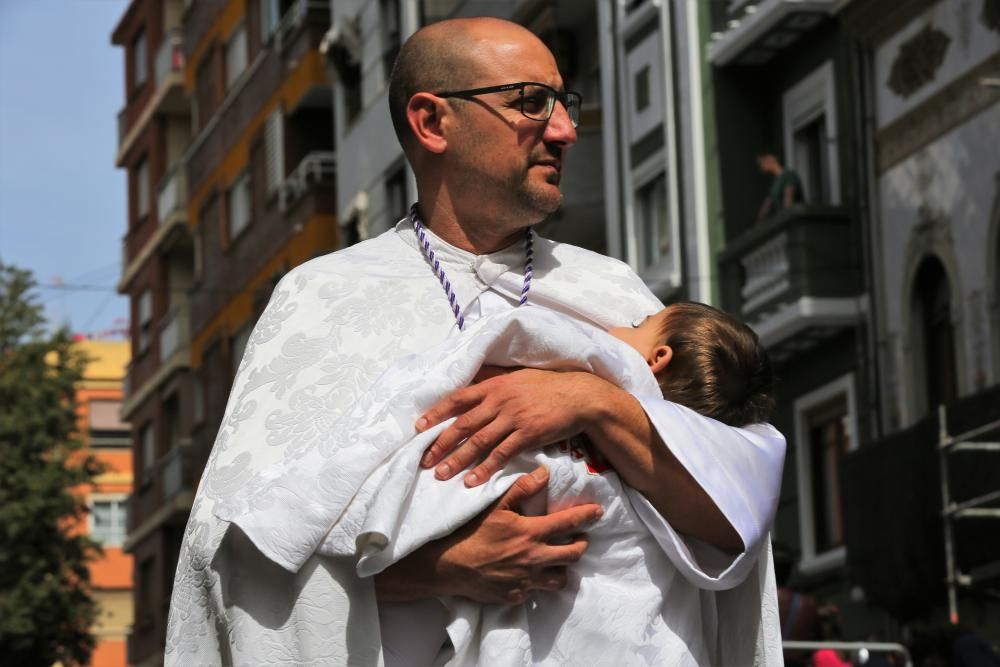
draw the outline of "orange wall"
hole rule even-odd
[[[122,384],[128,360],[128,341],[83,341],[78,344],[91,359],[77,390],[77,425],[79,435],[89,447],[90,418],[90,402],[96,400],[123,400]],[[89,497],[93,494],[129,495],[133,488],[132,450],[103,448],[90,451],[107,469],[97,477],[93,486],[77,488],[73,491]],[[100,591],[129,591],[133,584],[133,558],[118,546],[104,547],[102,556],[92,561],[89,567],[95,597],[99,597]],[[97,641],[91,662],[94,667],[125,667],[127,663],[126,638],[129,628],[125,623],[131,623],[131,602],[125,618],[113,623],[111,627],[95,628]],[[71,530],[88,532],[89,521],[86,516]]]

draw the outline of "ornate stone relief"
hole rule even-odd
[[[946,33],[929,25],[914,37],[901,44],[896,58],[892,66],[887,84],[890,89],[899,96],[907,98],[933,79],[943,61],[951,39]]]

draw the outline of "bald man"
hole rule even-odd
[[[416,604],[447,594],[487,604],[520,603],[536,591],[565,587],[568,568],[588,547],[580,532],[601,515],[601,507],[585,504],[537,517],[521,516],[519,506],[547,484],[545,469],[523,477],[494,506],[451,534],[428,543],[373,577],[360,577],[355,566],[361,545],[336,523],[347,504],[372,501],[354,481],[380,475],[378,442],[356,438],[356,409],[379,399],[365,392],[392,363],[451,337],[460,337],[476,319],[527,305],[555,310],[603,328],[633,323],[662,307],[637,276],[623,263],[534,236],[529,229],[559,208],[562,163],[575,140],[580,97],[566,90],[551,53],[535,35],[511,22],[483,18],[446,21],[419,30],[401,49],[389,86],[391,120],[417,179],[418,203],[409,217],[381,236],[297,267],[282,280],[250,338],[186,530],[174,586],[166,648],[167,664],[382,664],[378,601]],[[749,577],[767,548],[767,531],[776,503],[785,441],[774,431],[718,428],[696,415],[679,424],[663,398],[643,402],[592,374],[523,369],[496,375],[428,407],[413,428],[429,435],[423,465],[444,481],[463,472],[466,486],[480,485],[514,455],[585,433],[626,482],[648,501],[648,513],[663,524],[664,548],[675,552],[708,587],[726,576]],[[755,642],[761,619],[750,618],[746,631]]]

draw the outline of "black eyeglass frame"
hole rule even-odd
[[[437,97],[448,98],[468,98],[489,93],[519,90],[520,95],[519,102],[519,110],[524,117],[537,122],[547,122],[554,111],[556,102],[561,102],[566,110],[575,129],[579,124],[579,112],[582,105],[582,95],[575,91],[559,91],[544,83],[528,81],[519,82],[457,91],[445,91],[434,93]],[[538,86],[546,89],[552,93],[550,97],[551,103],[547,108],[544,118],[532,117],[524,112],[524,91],[526,86]],[[577,117],[575,120],[570,110],[571,106],[567,101],[572,97],[576,99]]]

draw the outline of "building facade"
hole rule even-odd
[[[119,288],[132,302],[132,357],[122,415],[132,421],[136,488],[130,498],[127,549],[135,558],[135,620],[129,642],[129,663],[143,666],[161,663],[171,590],[181,538],[199,478],[220,423],[231,383],[250,332],[279,278],[292,267],[337,247],[332,99],[327,67],[317,48],[330,25],[330,3],[304,0],[231,0],[225,1],[133,0],[113,35],[113,42],[125,48],[126,107],[121,113],[118,164],[129,172],[129,230],[125,240],[125,266]]]
[[[133,621],[132,578],[132,557],[123,550],[127,527],[127,498],[133,487],[133,471],[130,433],[127,424],[120,422],[120,410],[123,396],[122,385],[128,363],[130,347],[127,341],[84,340],[76,344],[89,358],[83,377],[77,386],[78,431],[89,453],[105,466],[105,471],[95,478],[93,486],[84,490],[89,513],[85,532],[102,546],[103,554],[89,564],[93,596],[99,608],[98,619],[93,629],[96,641],[90,663],[95,667],[125,667],[127,663],[127,637]]]
[[[979,427],[979,439],[997,433],[996,301],[998,157],[992,147],[998,127],[998,91],[982,84],[996,73],[1000,54],[995,3],[958,0],[887,2],[876,0],[730,0],[714,3],[714,31],[707,51],[713,66],[725,244],[717,258],[722,274],[722,306],[750,323],[769,350],[779,379],[776,424],[788,437],[784,487],[772,537],[787,574],[778,582],[837,606],[843,638],[898,640],[916,645],[915,657],[933,655],[967,617],[997,640],[996,573],[988,564],[1000,560],[995,520],[981,513],[973,520],[951,521],[966,510],[952,506],[987,495],[986,510],[996,515],[1000,454],[968,450],[952,462],[945,432],[955,436]],[[799,174],[805,200],[760,222],[755,219],[773,178],[757,172],[756,157],[770,152]],[[946,580],[954,579],[958,609],[949,610]]]

